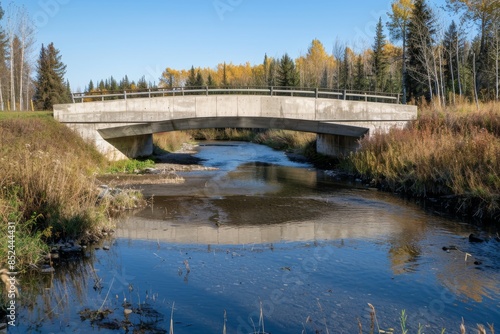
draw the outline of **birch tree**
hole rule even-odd
[[[18,23],[17,35],[20,43],[19,48],[18,63],[19,61],[19,77],[18,81],[19,85],[18,91],[19,105],[20,110],[23,110],[23,93],[28,96],[28,91],[30,76],[30,68],[29,64],[26,64],[33,47],[34,41],[34,27],[25,8],[21,7],[18,12],[17,19],[18,17]],[[27,104],[25,108],[29,108]]]

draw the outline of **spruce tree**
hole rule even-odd
[[[38,60],[36,88],[34,98],[36,102],[37,109],[42,110],[51,110],[54,104],[67,103],[71,102],[68,95],[67,88],[64,80],[64,76],[66,72],[66,65],[62,63],[59,51],[54,46],[52,42],[46,47],[42,46]]]
[[[189,72],[189,74],[188,78],[187,78],[185,83],[185,87],[192,87],[196,86],[196,73],[194,67],[195,66],[192,66]]]
[[[213,78],[210,72],[207,79],[207,86],[210,88],[215,88],[217,86],[216,83]]]
[[[376,28],[376,33],[375,40],[373,46],[372,66],[375,83],[375,90],[383,91],[384,85],[384,79],[385,73],[387,66],[387,60],[385,55],[386,37],[383,31],[382,19],[380,18]]]
[[[204,80],[202,75],[200,71],[198,69],[197,73],[194,86],[198,88],[201,88],[205,86]]]
[[[431,63],[432,52],[434,41],[434,36],[436,32],[435,27],[435,22],[433,14],[431,10],[428,6],[425,0],[416,0],[414,6],[409,24],[408,39],[408,75],[406,78],[406,85],[408,89],[408,97],[417,100],[424,96],[429,100],[432,98],[433,93],[432,88]]]
[[[286,53],[281,59],[278,66],[277,71],[277,84],[282,87],[293,87],[299,85],[299,74],[291,57]]]
[[[87,92],[91,92],[95,89],[94,84],[92,80],[90,80],[89,84],[86,90]]]

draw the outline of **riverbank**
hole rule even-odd
[[[365,181],[381,189],[431,201],[435,205],[453,214],[470,218],[478,222],[497,224],[500,220],[500,104],[489,103],[481,105],[478,111],[474,105],[463,104],[438,110],[428,107],[420,108],[418,119],[410,123],[403,129],[393,129],[389,134],[375,134],[360,141],[360,149],[345,160],[350,170],[360,174]]]
[[[102,187],[97,177],[109,168],[109,164],[101,154],[91,145],[85,142],[70,129],[54,120],[51,113],[45,112],[32,113],[16,112],[0,112],[0,209],[2,244],[7,245],[8,227],[13,225],[15,232],[12,237],[15,250],[15,263],[10,271],[22,272],[30,268],[38,269],[49,257],[54,245],[67,243],[81,245],[98,239],[114,228],[110,218],[116,210],[140,205],[143,201],[140,193]],[[8,247],[0,247],[0,269],[7,267]]]

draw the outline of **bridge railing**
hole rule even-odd
[[[400,94],[390,93],[368,92],[341,90],[310,88],[286,87],[272,87],[246,87],[214,88],[206,87],[202,88],[196,87],[162,88],[142,90],[128,90],[117,92],[104,92],[100,91],[94,92],[76,93],[72,93],[73,103],[111,100],[137,98],[145,98],[175,96],[202,95],[215,95],[228,94],[251,95],[284,96],[323,98],[357,101],[392,103],[400,104]]]

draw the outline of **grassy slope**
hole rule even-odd
[[[96,150],[67,128],[55,121],[49,113],[0,112],[0,206],[1,232],[0,262],[3,268],[7,257],[6,236],[7,222],[16,222],[16,251],[18,268],[23,268],[27,265],[37,263],[47,248],[44,241],[51,238],[72,237],[79,237],[85,232],[92,232],[101,229],[104,219],[105,209],[96,207],[96,195],[97,190],[94,175],[107,164],[104,159]]]

